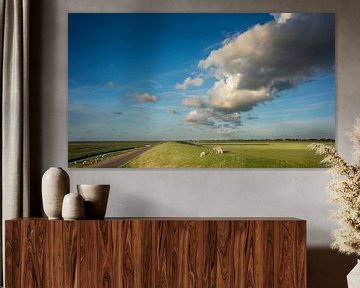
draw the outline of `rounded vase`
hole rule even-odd
[[[84,201],[81,195],[80,194],[75,192],[76,193],[70,193],[64,196],[62,207],[62,216],[64,220],[79,220],[84,219],[85,214],[84,207]]]
[[[49,219],[61,219],[62,207],[63,199],[65,195],[69,193],[69,188],[70,182],[68,174],[62,168],[58,167],[51,167],[43,174],[42,181],[42,192],[43,208],[45,213]]]
[[[81,184],[77,186],[77,190],[79,194],[83,197],[85,204],[85,219],[102,219],[105,217],[110,188],[110,185],[99,185]]]

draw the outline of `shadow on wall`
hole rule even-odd
[[[307,250],[307,261],[308,265],[307,269],[308,283],[308,288],[347,288],[346,276],[352,269],[356,264],[356,256],[351,256],[345,255],[333,250],[327,248],[323,248],[313,249],[311,248]]]
[[[31,211],[30,212],[31,216],[42,216],[41,185],[42,172],[41,168],[42,158],[42,146],[41,139],[43,131],[42,122],[42,110],[43,108],[41,103],[42,85],[42,68],[43,64],[42,53],[43,53],[42,44],[44,40],[43,33],[44,28],[43,25],[44,15],[49,11],[45,11],[44,0],[40,1],[32,1],[30,7],[30,23],[31,21],[30,30],[29,57],[29,90],[30,128],[30,189],[31,193],[30,202]]]

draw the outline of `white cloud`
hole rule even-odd
[[[189,88],[190,86],[194,86],[199,87],[203,84],[203,79],[201,77],[197,77],[193,78],[189,77],[182,82],[184,83],[178,83],[175,85],[175,89],[181,90],[185,90]]]
[[[156,96],[152,95],[151,95],[148,93],[143,93],[145,94],[140,94],[135,96],[138,101],[143,103],[144,102],[153,102],[153,103],[157,101],[159,99]]]
[[[240,113],[234,112],[236,113],[222,113],[211,108],[202,108],[198,109],[194,109],[187,114],[184,121],[190,124],[206,125],[210,125],[217,128],[224,127],[231,129],[235,129],[236,127],[241,125]]]
[[[192,110],[186,115],[185,120],[187,123],[191,124],[210,125],[214,125],[214,123],[212,119],[211,120],[211,116],[207,110]]]
[[[335,20],[333,14],[319,13],[292,14],[288,13],[285,14],[274,14],[275,20],[262,25],[257,25],[244,32],[226,40],[221,48],[212,50],[208,57],[200,61],[198,67],[213,74],[216,82],[206,95],[209,107],[224,113],[247,111],[262,102],[271,100],[278,92],[292,88],[312,78],[325,73],[333,72],[335,56]]]
[[[230,113],[223,113],[219,111],[213,110],[212,113],[213,118],[214,118],[218,127],[226,127],[235,129],[237,126],[241,126],[241,117],[240,113],[236,112]]]
[[[189,107],[202,108],[206,106],[205,102],[204,101],[201,97],[196,96],[194,97],[188,97],[183,99],[182,104],[185,106]]]
[[[260,88],[256,90],[246,89],[239,89],[238,85],[240,76],[238,75],[230,75],[230,74],[226,77],[215,82],[214,86],[208,91],[208,99],[211,106],[212,107],[220,111],[234,112],[237,111],[246,111],[251,110],[253,106],[260,102],[263,102],[271,99],[271,95],[269,90],[265,88]]]

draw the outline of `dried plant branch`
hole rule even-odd
[[[353,145],[353,153],[355,164],[350,164],[342,158],[335,148],[321,143],[311,143],[308,147],[320,155],[324,155],[322,162],[327,164],[330,168],[330,172],[336,177],[329,184],[332,200],[338,205],[338,209],[333,213],[332,218],[343,226],[332,233],[334,240],[331,247],[338,250],[343,253],[348,254],[356,254],[360,256],[360,118],[357,118],[354,124],[352,133],[349,134]]]

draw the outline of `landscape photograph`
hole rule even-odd
[[[73,168],[325,168],[320,156],[307,146],[314,142],[335,146],[336,115],[335,28],[335,14],[331,13],[68,13],[68,167]]]

